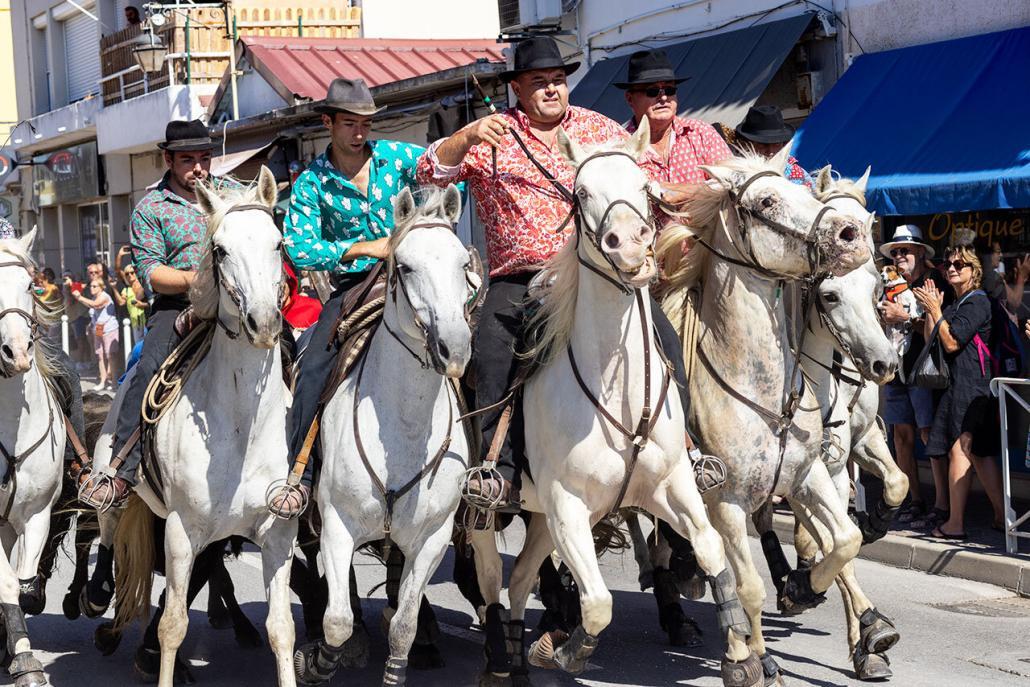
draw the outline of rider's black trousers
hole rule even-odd
[[[492,278],[480,312],[478,326],[473,341],[471,371],[474,376],[475,408],[480,409],[495,405],[505,397],[516,375],[520,361],[515,352],[523,349],[521,333],[524,322],[522,305],[533,272]],[[660,344],[674,368],[674,379],[679,391],[684,414],[688,412],[689,402],[680,341],[674,327],[653,299],[651,305],[652,315]],[[520,404],[516,404],[507,433],[498,458],[498,470],[517,487],[521,487],[521,469],[525,464],[523,433],[523,417]],[[483,438],[482,449],[484,459],[491,444],[503,407],[499,407],[482,414],[480,418]]]
[[[58,400],[64,413],[69,419],[80,441],[85,442],[84,429],[84,413],[80,378],[71,359],[59,348],[53,345],[52,362],[55,372],[54,381],[58,391]],[[67,441],[66,446],[65,456],[68,463],[75,455],[71,442]],[[63,423],[59,423],[58,427],[63,427]],[[93,448],[87,446],[87,451]]]
[[[133,369],[134,373],[122,400],[112,445],[116,455],[140,425],[141,419],[141,407],[147,387],[161,366],[181,340],[175,329],[175,320],[188,304],[184,299],[159,297],[154,301],[147,325],[147,330],[139,360]],[[136,475],[142,456],[141,442],[137,441],[127,455],[124,463],[118,468],[117,475],[131,484],[136,484]]]

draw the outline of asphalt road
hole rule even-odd
[[[896,622],[903,639],[891,652],[895,674],[891,684],[906,687],[953,685],[971,687],[1030,684],[1030,600],[1019,600],[1000,588],[857,561],[858,575],[871,599]],[[531,676],[536,687],[564,685],[633,685],[663,687],[670,685],[719,685],[719,647],[714,639],[716,624],[710,601],[685,604],[707,633],[705,647],[685,650],[669,647],[658,626],[652,594],[638,591],[636,566],[630,554],[606,556],[602,565],[615,599],[614,622],[603,634],[589,669],[577,678],[535,669]],[[130,668],[139,633],[128,634],[116,654],[102,658],[92,645],[92,631],[99,621],[80,619],[70,623],[61,613],[61,600],[71,573],[71,560],[63,560],[57,576],[49,583],[46,614],[29,619],[29,633],[53,685],[60,687],[103,687],[140,684]],[[779,661],[791,685],[856,685],[847,656],[840,596],[832,589],[827,603],[799,618],[779,618],[770,600],[764,623],[769,647]],[[231,631],[218,631],[207,625],[203,594],[190,614],[191,626],[181,653],[189,659],[197,684],[209,687],[274,684],[273,659],[269,650],[237,648]],[[446,558],[428,592],[444,631],[442,646],[447,668],[429,672],[409,671],[409,685],[475,686],[481,663],[481,636],[472,610],[449,580],[451,560]],[[381,587],[363,602],[374,642],[368,668],[338,673],[333,685],[379,685],[386,647],[377,620],[385,601]],[[248,552],[229,566],[244,610],[263,632],[264,608],[258,553]],[[359,589],[363,595],[385,578],[385,569],[370,558],[357,558]],[[533,600],[526,624],[532,628],[539,616],[540,604]],[[521,542],[521,531],[506,535],[507,551]],[[299,604],[294,604],[299,637],[303,636]],[[752,540],[755,555],[761,557],[757,540]],[[514,560],[506,555],[506,567]]]

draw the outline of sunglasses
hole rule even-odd
[[[944,265],[948,267],[956,270],[956,272],[960,272],[967,267],[971,266],[970,264],[962,260],[955,260],[953,261],[945,261]]]
[[[664,94],[666,97],[675,97],[677,93],[677,85],[667,86],[662,87],[654,86],[643,89],[636,89],[636,92],[643,93],[650,98],[656,98]]]
[[[911,252],[908,248],[900,247],[901,248],[896,248],[890,251],[890,255],[892,258],[905,257],[911,254]]]
[[[126,275],[134,275],[136,271],[129,269],[125,270],[122,272]]]

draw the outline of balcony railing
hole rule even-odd
[[[197,9],[189,12],[189,18],[180,13],[168,14],[166,23],[153,29],[169,51],[166,69],[159,73],[143,74],[132,53],[142,32],[139,24],[102,37],[100,45],[102,75],[101,91],[105,107],[173,84],[218,84],[229,65],[231,41],[226,35],[226,22],[222,9]],[[241,0],[232,4],[237,35],[326,37],[333,38],[359,37],[360,33],[360,8],[346,6],[338,7],[327,6],[324,0],[290,0],[287,7],[281,0]]]

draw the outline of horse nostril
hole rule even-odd
[[[246,318],[246,322],[249,329],[253,332],[257,332],[258,328],[258,324],[252,314],[248,314]]]
[[[850,243],[856,239],[857,235],[857,231],[852,225],[846,225],[842,230],[839,235],[839,237],[842,241]]]
[[[0,347],[0,352],[3,356],[9,360],[13,360],[14,357],[13,350],[6,344]]]
[[[882,361],[877,360],[873,362],[872,368],[875,375],[880,376],[884,376],[888,370],[888,366]]]
[[[605,245],[610,249],[617,249],[620,244],[620,240],[618,236],[613,233],[606,234],[604,241]]]
[[[441,359],[445,361],[450,359],[449,347],[443,342],[438,342],[438,351]]]

